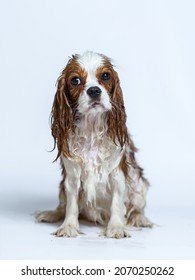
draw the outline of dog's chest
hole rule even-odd
[[[71,149],[77,162],[79,162],[82,170],[82,175],[91,173],[91,175],[97,175],[100,177],[105,173],[109,174],[114,168],[116,168],[120,161],[121,157],[121,148],[117,146],[106,137],[108,136],[99,136],[91,135],[89,136],[72,139],[72,147]]]
[[[74,154],[73,163],[75,159],[76,170],[79,170],[82,189],[84,190],[84,200],[86,203],[96,201],[97,204],[98,199],[104,199],[107,195],[107,188],[109,185],[109,176],[113,169],[114,169],[119,165],[121,157],[121,149],[113,143],[105,136],[99,137],[95,135],[90,135],[93,137],[81,137],[72,139],[72,153]]]

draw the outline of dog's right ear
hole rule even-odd
[[[54,98],[51,115],[51,125],[52,135],[54,139],[54,150],[57,144],[58,151],[57,156],[55,160],[57,160],[62,154],[66,157],[71,157],[68,145],[68,141],[69,135],[71,132],[73,128],[73,116],[71,107],[69,103],[68,98],[69,94],[68,89],[66,82],[66,70],[64,70],[59,78],[58,77],[57,91]]]

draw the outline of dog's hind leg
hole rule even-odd
[[[47,211],[37,212],[35,213],[35,217],[38,222],[43,222],[54,223],[64,219],[65,218],[66,200],[66,195],[64,186],[65,176],[65,170],[62,170],[63,179],[62,180],[60,184],[59,199],[59,204],[55,210],[51,211]]]

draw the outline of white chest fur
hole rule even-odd
[[[80,181],[80,186],[77,184],[78,187],[82,186],[87,202],[95,202],[97,198],[107,193],[108,193],[107,188],[109,188],[109,176],[113,170],[117,168],[120,162],[123,152],[120,147],[116,145],[107,137],[106,132],[106,127],[104,122],[96,117],[95,121],[92,122],[91,119],[82,123],[76,128],[75,133],[69,140],[69,146],[73,157],[69,159],[63,159],[66,169],[67,175]]]

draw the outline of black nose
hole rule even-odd
[[[87,94],[92,98],[94,98],[99,97],[101,93],[101,89],[99,87],[95,86],[96,87],[91,87],[87,90]]]

